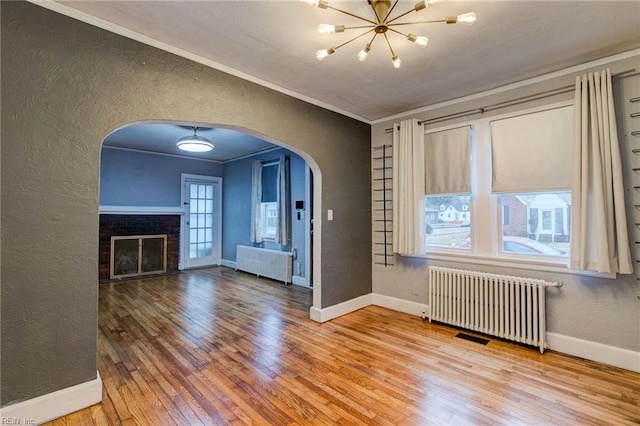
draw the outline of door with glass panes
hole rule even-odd
[[[182,174],[182,196],[184,212],[182,218],[182,224],[181,269],[216,265],[220,265],[221,241],[221,194],[222,178]]]

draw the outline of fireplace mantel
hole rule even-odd
[[[181,215],[184,211],[181,207],[165,206],[121,206],[99,205],[99,214],[120,215]]]

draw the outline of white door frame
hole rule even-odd
[[[216,229],[218,238],[214,242],[217,254],[216,262],[210,266],[221,265],[222,253],[222,185],[223,179],[220,177],[215,177],[211,176],[181,173],[181,214],[180,237],[180,252],[178,269],[181,270],[185,269],[185,263],[188,252],[186,232],[187,211],[185,207],[188,202],[188,194],[186,190],[186,180],[194,180],[217,184],[214,188],[214,199],[218,200],[214,220],[218,223],[214,223],[214,228]]]

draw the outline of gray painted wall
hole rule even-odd
[[[607,279],[501,267],[501,268],[468,264],[461,262],[439,262],[426,259],[397,256],[394,268],[387,268],[373,265],[373,292],[423,304],[427,304],[427,267],[431,265],[444,266],[529,277],[563,281],[564,285],[559,291],[549,290],[547,296],[547,307],[548,331],[563,335],[640,352],[640,317],[637,297],[640,293],[640,282],[636,280],[636,275],[622,275],[615,279]],[[575,75],[568,75],[520,88],[447,107],[397,118],[394,122],[409,118],[428,119],[497,103],[574,84]],[[573,93],[566,94],[484,113],[484,117],[501,114],[572,99]],[[392,120],[372,126],[372,146],[391,142],[391,135],[383,131],[392,126]],[[640,57],[608,65],[614,73],[636,67],[640,70]],[[632,202],[627,198],[630,237],[632,242],[638,240],[638,227],[632,226],[638,211],[633,212]],[[628,166],[625,170],[627,193],[635,196],[631,182],[632,172]],[[478,116],[447,121],[435,125],[439,127],[450,124],[467,122]],[[625,161],[631,150],[625,144],[621,133],[621,151]],[[414,296],[411,291],[411,283],[419,284],[421,294]],[[632,244],[632,256],[639,260],[640,252],[636,244]],[[582,74],[590,70],[577,73]]]
[[[223,167],[222,163],[217,163],[201,160],[150,154],[125,150],[102,148],[100,168],[100,205],[123,206],[138,206],[181,207],[181,173],[186,173],[218,177],[222,177]]]
[[[251,199],[252,165],[253,161],[268,161],[277,160],[280,155],[290,155],[291,195],[291,233],[292,241],[291,248],[296,248],[299,256],[295,262],[301,262],[301,274],[297,274],[294,266],[294,275],[305,276],[305,225],[304,218],[297,219],[295,208],[295,200],[305,200],[305,205],[310,205],[305,198],[305,161],[297,155],[284,149],[245,158],[224,164],[223,193],[223,260],[236,261],[236,245],[253,245],[250,241]],[[282,246],[265,242],[264,247],[279,250]]]
[[[305,158],[322,180],[320,207],[335,210],[335,221],[321,223],[321,309],[371,292],[370,177],[370,126],[207,67],[74,20],[27,2],[1,2],[1,80],[2,158],[1,207],[2,293],[0,323],[1,329],[1,407],[95,379],[96,375],[99,177],[101,145],[106,135],[128,123],[151,119],[229,125],[282,144]]]

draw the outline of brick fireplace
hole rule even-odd
[[[166,274],[172,274],[178,272],[180,241],[180,215],[103,214],[102,214],[101,213],[99,227],[99,282],[110,282],[110,253],[112,236],[147,235],[167,234],[167,263]]]

